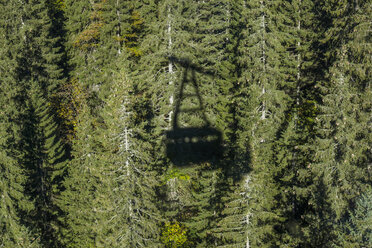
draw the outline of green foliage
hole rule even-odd
[[[20,212],[25,211],[27,212],[33,209],[32,203],[29,198],[25,195],[25,184],[28,175],[21,161],[25,155],[25,151],[23,150],[21,145],[22,139],[21,126],[24,116],[19,104],[15,99],[20,96],[22,92],[20,87],[7,77],[3,77],[0,83],[1,88],[0,93],[0,104],[8,107],[0,110],[0,244],[5,247],[14,247],[18,248],[25,247],[35,248],[40,247],[40,239],[30,232],[30,229],[25,226]],[[11,66],[10,58],[1,56],[1,62],[7,62]],[[2,75],[8,75],[3,71],[1,70]]]
[[[340,229],[338,233],[338,242],[333,247],[343,247],[347,248],[352,247],[368,247],[372,240],[372,230],[371,226],[372,220],[372,193],[371,189],[368,189],[367,192],[363,193],[356,202],[355,209],[352,211],[348,210],[350,218],[345,221],[341,221],[339,225]]]
[[[1,96],[1,101],[10,101],[10,111],[1,118],[5,125],[7,135],[5,137],[10,143],[4,147],[5,154],[14,160],[8,163],[16,166],[18,172],[10,170],[9,179],[14,178],[13,172],[19,173],[17,185],[13,185],[18,192],[12,200],[19,207],[12,207],[8,199],[9,213],[2,213],[6,217],[10,216],[10,222],[4,225],[13,227],[9,230],[9,238],[14,234],[19,236],[14,240],[16,245],[23,243],[23,247],[31,247],[40,244],[51,247],[57,246],[56,235],[59,225],[56,216],[60,213],[55,201],[61,190],[60,185],[64,172],[65,148],[60,138],[59,131],[59,124],[50,103],[52,97],[63,82],[63,65],[59,33],[53,33],[58,21],[52,19],[54,9],[48,2],[32,1],[24,2],[8,1],[1,6],[10,13],[2,13],[1,21],[9,24],[2,26],[2,43],[10,45],[6,50],[1,50],[1,56],[8,62],[2,65],[2,76],[1,83],[4,89],[16,87],[11,92]],[[11,189],[5,189],[3,197],[10,196],[14,194]],[[16,14],[13,23],[9,22],[8,14]],[[7,228],[1,232],[7,232]],[[5,243],[10,246],[9,242]]]
[[[54,95],[52,103],[53,107],[57,111],[58,115],[62,120],[64,135],[69,143],[74,140],[76,132],[77,120],[83,104],[86,98],[86,94],[83,91],[81,87],[78,83],[76,79],[72,79],[69,83],[65,84],[60,88],[59,92]]]
[[[163,228],[162,229],[161,240],[162,242],[166,247],[173,248],[191,247],[189,242],[188,241],[187,232],[187,228],[181,225],[177,222],[173,223],[165,223]]]
[[[291,1],[233,0],[198,1],[180,0],[79,0],[24,1],[8,0],[0,3],[0,247],[212,247],[368,247],[371,237],[370,223],[371,147],[371,44],[370,25],[371,1],[343,0],[295,0]],[[213,129],[221,134],[220,155],[196,162],[185,161],[186,166],[167,155],[168,134],[180,130]],[[181,158],[186,160],[198,151],[190,151]]]
[[[230,183],[231,190],[230,190],[229,194],[223,196],[221,200],[222,200],[224,204],[221,213],[223,217],[222,217],[213,230],[213,234],[216,239],[216,247],[247,247],[251,244],[252,228],[252,212],[251,207],[252,184],[250,176],[248,175],[244,178],[238,184]]]
[[[168,172],[167,173],[164,177],[163,182],[164,180],[163,184],[166,184],[169,180],[177,178],[177,179],[182,180],[190,180],[190,176],[188,174],[180,172],[180,170],[176,168],[175,168],[173,169],[172,169]]]
[[[55,120],[54,114],[37,86],[33,83],[30,93],[31,97],[27,111],[24,134],[24,140],[27,142],[25,146],[25,156],[22,162],[25,164],[28,177],[26,185],[26,194],[29,195],[35,207],[28,215],[25,219],[40,234],[42,243],[52,246],[58,245],[54,241],[56,233],[59,227],[57,216],[60,212],[55,200],[60,193],[61,188],[60,184],[63,178],[65,166],[65,148],[58,134],[58,126]]]
[[[130,27],[127,34],[125,34],[121,37],[117,38],[118,37],[113,37],[119,41],[124,43],[124,45],[130,53],[134,56],[138,57],[142,55],[142,52],[139,47],[139,36],[141,32],[141,29],[143,29],[144,20],[143,19],[140,15],[138,11],[134,10],[133,10],[131,15],[130,16],[129,23]]]
[[[104,21],[102,15],[102,10],[106,1],[104,0],[98,3],[94,3],[92,6],[92,12],[90,16],[90,22],[89,26],[82,31],[76,38],[74,41],[73,46],[83,50],[84,51],[88,50],[95,47],[99,45],[99,40],[101,32],[101,29],[104,24]]]
[[[56,0],[53,2],[56,7],[56,9],[61,10],[59,11],[63,11],[66,7],[65,0]]]
[[[109,96],[104,100],[105,106],[100,115],[101,126],[92,125],[92,118],[85,104],[79,117],[76,136],[73,147],[73,154],[74,158],[71,162],[68,172],[69,176],[64,185],[67,189],[63,192],[60,206],[66,214],[64,221],[66,225],[63,230],[62,242],[69,247],[86,247],[90,245],[96,247],[122,247],[126,245],[133,247],[155,246],[159,243],[158,215],[154,199],[154,176],[148,165],[148,157],[147,150],[149,146],[143,138],[144,133],[140,125],[134,126],[130,115],[134,112],[131,92],[133,87],[123,69],[122,73],[118,74],[116,80],[113,84]]]

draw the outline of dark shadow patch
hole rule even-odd
[[[208,75],[213,76],[212,72],[205,71],[201,68],[193,64],[186,60],[181,60],[173,57],[169,57],[169,60],[183,67],[183,77],[179,87],[179,92],[176,98],[174,113],[174,117],[172,120],[172,128],[170,131],[166,131],[166,156],[177,166],[182,166],[205,162],[217,161],[223,153],[222,144],[222,133],[217,129],[212,127],[206,116],[203,102],[196,79],[196,72]],[[178,119],[181,113],[200,113],[205,125],[201,127],[180,127]],[[198,107],[181,108],[181,102],[189,97],[196,97],[199,103]],[[195,91],[195,94],[188,94],[184,93],[186,84],[191,84]],[[187,78],[190,73],[191,75],[191,79]]]

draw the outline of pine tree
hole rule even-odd
[[[22,100],[24,92],[21,85],[17,84],[12,75],[14,72],[15,63],[10,54],[12,54],[9,40],[1,39],[0,42],[1,46],[0,53],[0,72],[2,76],[0,80],[0,104],[7,107],[1,108],[0,115],[0,245],[6,247],[39,247],[38,241],[23,224],[20,217],[20,211],[30,210],[32,207],[25,193],[24,185],[27,178],[24,168],[21,163],[24,153],[22,148],[21,131],[24,114],[22,107]],[[7,14],[1,12],[2,17],[0,20],[1,26],[0,31],[1,37],[11,30],[5,30],[10,27],[3,24],[7,17]],[[1,10],[9,10],[7,6],[1,5]]]
[[[129,245],[135,247],[142,244],[147,244],[145,238],[155,234],[146,233],[144,228],[134,227],[135,220],[131,224],[125,223],[128,213],[128,208],[137,208],[137,201],[133,200],[134,207],[130,202],[126,209],[118,204],[127,203],[126,194],[130,194],[132,187],[119,186],[123,183],[122,178],[111,181],[111,176],[118,174],[122,168],[115,167],[122,155],[116,154],[116,150],[119,146],[117,136],[113,137],[111,132],[122,127],[119,119],[109,120],[113,110],[119,113],[122,102],[121,95],[116,95],[115,91],[120,91],[125,94],[121,85],[114,77],[118,72],[119,65],[123,65],[123,59],[127,68],[130,60],[135,60],[140,54],[137,48],[137,41],[140,35],[142,21],[136,10],[139,4],[135,1],[99,1],[95,2],[87,1],[66,1],[66,15],[69,19],[67,25],[69,37],[68,45],[71,56],[72,76],[77,82],[79,88],[83,90],[87,101],[84,105],[76,126],[76,138],[73,148],[73,158],[68,179],[65,183],[66,191],[60,204],[64,211],[67,224],[63,231],[62,239],[64,244],[70,246],[95,246],[104,247],[108,246],[119,247]],[[111,101],[103,110],[106,100],[113,96],[115,102]],[[128,232],[122,232],[122,225],[128,225]],[[80,214],[82,208],[87,210],[94,209],[82,215]],[[135,106],[141,112],[143,104]],[[143,214],[134,209],[137,217]],[[78,196],[74,195],[79,191],[85,192]],[[137,234],[139,229],[143,229],[142,234]],[[97,183],[103,186],[97,189]],[[101,202],[98,209],[97,202]],[[138,171],[134,170],[133,175]],[[108,130],[108,125],[112,130]]]
[[[64,170],[65,148],[60,139],[58,121],[52,105],[53,97],[63,82],[63,69],[61,65],[62,54],[58,45],[59,41],[53,32],[53,21],[50,16],[51,7],[47,2],[29,1],[22,16],[22,26],[19,32],[23,38],[21,42],[23,52],[19,59],[18,79],[26,86],[27,94],[26,98],[24,131],[22,130],[25,154],[23,161],[28,175],[27,186],[27,193],[36,206],[25,219],[41,237],[41,242],[50,246],[57,246],[54,242],[56,233],[59,225],[56,218],[59,210],[55,202],[61,188],[58,186],[62,179]]]
[[[321,88],[324,95],[319,108],[321,112],[319,116],[318,131],[320,135],[317,141],[316,161],[314,169],[324,173],[324,182],[327,187],[328,201],[330,206],[329,215],[333,216],[332,223],[333,228],[327,232],[334,234],[330,242],[334,242],[335,236],[335,223],[347,216],[349,210],[354,208],[356,199],[367,190],[371,182],[369,165],[371,160],[370,151],[371,137],[369,124],[371,107],[370,103],[371,91],[368,77],[371,61],[367,54],[370,49],[370,42],[368,42],[368,32],[369,22],[366,14],[370,9],[370,4],[351,1],[349,2],[340,2],[337,6],[333,6],[329,3],[323,7],[331,19],[328,33],[333,36],[325,36],[324,40],[330,46],[325,56],[330,66],[327,77],[328,81],[323,84]]]
[[[240,147],[240,152],[245,158],[241,166],[246,171],[253,169],[251,177],[251,201],[248,209],[251,214],[251,220],[250,245],[254,247],[269,247],[276,244],[279,238],[279,234],[276,228],[284,221],[280,212],[280,207],[275,200],[280,195],[280,188],[275,177],[279,170],[275,164],[275,160],[273,147],[277,139],[290,104],[291,99],[288,92],[293,86],[286,75],[291,71],[291,55],[285,46],[289,43],[288,32],[284,23],[288,22],[288,5],[279,1],[242,1],[242,17],[246,24],[243,30],[238,52],[239,56],[238,62],[240,66],[241,74],[235,86],[235,97],[236,141]]]
[[[187,218],[182,219],[189,231],[189,239],[191,240],[195,247],[215,247],[215,242],[212,233],[212,229],[213,229],[217,219],[217,212],[219,208],[219,200],[220,196],[219,187],[219,180],[221,176],[220,170],[213,169],[213,163],[206,163],[202,164],[198,164],[199,168],[194,170],[196,174],[189,179],[193,181],[190,200],[183,206],[188,209],[185,214]]]
[[[218,222],[217,227],[213,230],[214,234],[217,239],[216,243],[217,247],[243,247],[245,248],[250,247],[251,241],[251,230],[252,226],[251,219],[251,209],[250,205],[251,197],[251,180],[249,175],[243,176],[240,183],[232,183],[231,189],[231,193],[221,199],[224,203],[222,214],[223,218]]]
[[[168,63],[168,72],[172,78],[168,81],[174,87],[169,98],[171,108],[166,116],[168,121],[173,124],[172,131],[176,127],[181,129],[191,127],[199,130],[203,128],[215,129],[221,132],[222,141],[221,145],[226,147],[232,132],[230,128],[232,120],[230,93],[232,85],[231,80],[233,68],[232,64],[228,61],[231,51],[229,39],[231,35],[230,17],[232,9],[229,1],[199,2],[175,3],[169,2],[164,9],[168,8],[167,22],[168,26],[168,34],[172,35],[168,41],[168,57],[173,58]],[[201,247],[213,245],[210,230],[215,223],[217,217],[218,199],[218,187],[221,175],[216,168],[224,166],[223,162],[217,159],[206,163],[211,165],[206,167],[204,161],[191,163],[191,168],[180,170],[191,177],[200,174],[200,178],[194,179],[200,181],[197,188],[192,188],[192,195],[182,195],[182,188],[176,189],[169,188],[169,194],[181,194],[180,205],[183,201],[188,207],[183,214],[178,212],[173,218],[183,222],[189,229],[190,237],[194,242],[194,246]],[[180,179],[174,178],[168,183],[171,188],[184,182],[175,183]],[[202,220],[207,224],[202,226],[198,225]],[[190,220],[184,219],[179,216],[189,216]],[[185,161],[192,155],[185,155]],[[210,202],[217,203],[209,207]]]
[[[339,224],[341,229],[338,233],[338,242],[333,245],[333,247],[346,247],[344,248],[353,247],[367,247],[370,245],[372,238],[372,231],[370,225],[372,221],[372,196],[370,188],[360,196],[356,202],[356,206],[354,210],[350,211],[349,209],[350,217],[345,221],[343,221]]]
[[[157,183],[154,170],[150,167],[151,151],[151,143],[148,142],[149,138],[146,132],[148,121],[146,117],[146,109],[143,109],[145,102],[138,95],[136,84],[130,80],[125,70],[122,70],[117,79],[112,86],[112,90],[102,114],[105,126],[101,133],[104,152],[101,159],[102,163],[110,168],[111,174],[107,174],[112,185],[114,209],[114,215],[111,222],[114,227],[114,236],[112,242],[111,247],[121,247],[125,246],[134,247],[158,247],[159,243],[159,233],[158,226],[161,219],[156,206],[155,187]],[[138,108],[140,105],[142,109]]]
[[[112,86],[112,91],[108,98],[107,103],[102,113],[103,122],[97,127],[91,120],[89,113],[85,111],[78,128],[77,141],[74,147],[74,159],[69,170],[69,178],[65,183],[66,189],[62,203],[66,216],[67,225],[64,231],[64,241],[67,246],[126,247],[157,246],[159,231],[157,227],[159,219],[154,202],[154,178],[150,168],[146,166],[148,158],[147,152],[152,150],[143,137],[146,133],[142,131],[146,124],[141,112],[136,112],[136,103],[140,103],[141,99],[136,98],[135,85],[128,85],[127,75],[119,77]]]
[[[60,212],[56,202],[62,188],[60,185],[64,176],[65,162],[65,150],[58,133],[58,124],[56,123],[55,116],[44,97],[40,89],[36,83],[31,82],[32,85],[30,91],[31,98],[28,103],[29,104],[26,114],[27,119],[23,133],[26,153],[23,161],[26,166],[26,171],[28,176],[26,193],[32,197],[35,207],[27,217],[29,223],[33,225],[38,233],[40,233],[42,242],[46,245],[53,246],[57,246],[55,242],[57,232],[61,225],[57,219]]]
[[[185,187],[188,187],[187,180],[180,180],[177,174],[186,174],[185,172],[177,170],[167,161],[165,148],[164,137],[165,131],[172,129],[172,122],[174,118],[174,106],[176,99],[176,86],[182,78],[182,68],[173,61],[168,59],[170,57],[178,57],[182,53],[182,49],[187,41],[187,33],[183,31],[182,26],[186,20],[181,14],[184,10],[184,5],[189,6],[186,1],[180,1],[167,0],[163,1],[141,1],[140,15],[144,18],[144,27],[145,33],[140,45],[140,49],[143,54],[139,59],[139,66],[135,68],[135,77],[133,77],[141,83],[137,86],[140,90],[139,93],[150,101],[151,106],[150,115],[151,120],[148,131],[152,135],[149,141],[153,147],[152,152],[151,166],[157,169],[162,179],[162,185],[159,185],[161,190],[161,199],[164,203],[162,210],[164,218],[163,222],[162,241],[166,243],[171,242],[176,238],[167,236],[175,233],[169,233],[164,229],[168,226],[179,225],[181,212],[180,209],[188,197],[183,194],[188,193]]]
[[[5,40],[10,45],[9,50],[4,53],[12,62],[8,65],[13,67],[4,73],[7,82],[15,82],[21,87],[15,88],[14,95],[8,95],[13,99],[14,105],[22,115],[22,120],[15,121],[12,125],[20,124],[18,128],[13,129],[20,135],[8,148],[10,154],[22,153],[17,155],[16,161],[25,174],[25,198],[32,202],[33,208],[22,209],[22,223],[28,225],[33,233],[46,245],[54,246],[53,238],[58,227],[56,216],[58,209],[55,204],[55,198],[59,190],[57,186],[61,179],[63,172],[64,147],[59,138],[57,121],[51,107],[52,97],[62,82],[61,54],[59,50],[58,39],[52,31],[53,23],[50,17],[51,7],[47,2],[31,1],[26,3],[10,1],[4,7],[12,13],[16,13],[15,23],[5,25]],[[14,32],[18,35],[9,35]]]
[[[68,170],[68,176],[64,181],[65,190],[62,194],[58,204],[64,213],[60,218],[64,225],[61,231],[60,242],[67,247],[102,247],[109,232],[107,222],[111,216],[108,210],[114,208],[110,199],[111,193],[109,183],[103,176],[107,174],[105,167],[101,165],[98,154],[99,150],[99,141],[97,140],[96,119],[91,118],[89,108],[85,102],[80,112],[76,129],[76,140],[74,141],[72,154],[73,158],[69,163]]]
[[[26,178],[23,167],[20,162],[24,154],[21,148],[21,130],[23,117],[22,104],[22,100],[24,97],[22,85],[16,83],[14,79],[17,65],[15,58],[17,52],[12,41],[15,35],[14,31],[18,29],[17,22],[11,18],[20,20],[19,12],[16,11],[18,6],[14,4],[1,2],[0,7],[0,37],[0,71],[1,75],[0,84],[1,88],[0,93],[0,104],[3,106],[0,112],[0,245],[8,247],[31,247],[32,242],[35,248],[38,243],[25,226],[21,222],[19,211],[28,209],[31,207],[24,193],[24,185]]]
[[[137,36],[137,32],[141,25],[141,21],[136,11],[138,7],[137,1],[116,1],[112,0],[92,1],[71,1],[67,0],[65,3],[65,15],[67,19],[66,25],[67,33],[67,49],[69,54],[72,80],[76,80],[83,90],[87,92],[89,104],[94,111],[93,114],[99,111],[100,102],[99,95],[103,91],[107,93],[113,78],[113,72],[118,69],[116,64],[118,57],[121,54],[130,50],[135,56],[139,55],[135,47]]]
[[[284,224],[281,228],[282,235],[280,241],[292,247],[310,247],[325,246],[324,239],[329,235],[326,226],[318,226],[320,219],[315,209],[323,207],[324,200],[320,198],[312,199],[312,194],[317,194],[320,189],[315,178],[319,178],[318,172],[310,170],[315,148],[313,140],[316,134],[314,127],[317,110],[315,104],[318,94],[316,86],[317,69],[316,55],[312,49],[313,43],[317,36],[314,31],[317,21],[314,16],[313,9],[313,1],[292,1],[289,7],[289,18],[291,24],[288,30],[289,39],[287,39],[286,48],[290,53],[293,59],[286,74],[287,79],[292,85],[286,88],[293,100],[282,127],[280,138],[274,148],[276,164],[279,169],[276,176],[276,180],[281,190],[278,200],[281,214],[285,219]],[[321,192],[318,197],[322,196]]]

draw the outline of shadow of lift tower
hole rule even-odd
[[[196,72],[208,75],[213,77],[213,73],[204,70],[186,60],[180,60],[171,56],[168,60],[183,67],[183,77],[180,85],[179,86],[179,93],[176,97],[174,109],[174,117],[172,121],[172,128],[170,131],[166,131],[166,150],[167,156],[176,166],[184,166],[206,162],[216,161],[223,153],[222,146],[222,135],[220,131],[212,127],[206,116],[203,103],[195,76]],[[187,112],[200,113],[204,123],[204,125],[200,127],[180,127],[179,122],[179,115],[182,113],[189,113]],[[181,108],[181,102],[186,99],[191,97],[197,98],[199,104],[197,107],[187,108]],[[194,93],[189,94],[184,92],[186,84],[190,84],[194,89]],[[189,79],[189,74],[191,74],[191,79]]]

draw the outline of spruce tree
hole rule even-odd
[[[233,133],[232,128],[233,121],[232,104],[232,89],[235,78],[235,66],[231,60],[233,56],[234,34],[234,14],[235,8],[234,1],[199,2],[193,4],[187,13],[191,17],[187,28],[190,38],[185,54],[189,54],[190,68],[184,68],[192,71],[189,80],[195,80],[202,102],[202,110],[188,113],[180,111],[179,116],[180,126],[202,127],[206,125],[217,130],[221,133],[221,144],[222,149],[218,151],[219,156],[205,163],[198,163],[194,164],[193,174],[197,175],[194,180],[198,181],[197,186],[192,190],[193,197],[189,203],[191,212],[190,220],[186,220],[187,225],[196,238],[194,246],[199,247],[214,247],[216,243],[212,230],[216,227],[219,217],[219,213],[221,208],[220,199],[224,193],[221,189],[225,178],[224,173],[230,174],[233,166],[229,161],[231,150]],[[190,97],[179,99],[182,108],[198,108],[198,102]],[[193,85],[189,83],[185,85],[185,94],[191,94],[196,91],[189,86]]]
[[[209,163],[197,164],[201,168],[194,170],[196,174],[192,176],[190,180],[192,180],[191,197],[184,207],[188,209],[185,214],[189,217],[182,219],[189,231],[189,238],[195,247],[215,247],[215,241],[212,232],[217,220],[217,210],[218,212],[220,194],[219,190],[219,180],[221,176],[220,170],[213,169],[213,164]]]
[[[251,230],[250,245],[254,247],[269,247],[276,244],[280,235],[276,229],[284,220],[280,212],[280,206],[275,202],[280,193],[280,187],[275,177],[279,169],[275,164],[275,160],[273,147],[278,137],[286,112],[289,108],[291,99],[287,92],[293,87],[287,77],[287,73],[291,71],[291,55],[285,46],[289,41],[285,24],[288,20],[288,6],[280,1],[242,1],[242,17],[246,24],[243,33],[238,52],[241,74],[236,84],[234,100],[236,104],[235,110],[237,143],[244,149],[240,153],[245,155],[246,159],[242,165],[246,172],[253,168],[251,179],[251,191],[252,199],[248,210],[251,215]],[[246,230],[250,227],[246,226]]]
[[[136,83],[130,80],[126,71],[122,69],[114,83],[102,114],[103,120],[105,125],[100,133],[104,152],[100,160],[105,167],[109,168],[111,173],[107,173],[113,192],[113,203],[114,209],[112,218],[108,224],[113,226],[113,238],[111,247],[159,247],[159,231],[158,227],[161,219],[156,204],[155,187],[157,184],[155,171],[150,167],[151,155],[151,143],[148,142],[149,138],[146,131],[148,124],[148,119],[146,118],[145,99],[138,97],[138,89]]]
[[[156,168],[162,177],[162,185],[159,185],[162,193],[159,195],[164,203],[162,210],[164,218],[164,228],[180,223],[181,207],[187,200],[188,190],[185,190],[188,186],[185,180],[181,180],[177,174],[186,174],[184,171],[180,172],[167,161],[164,135],[167,130],[171,130],[174,117],[174,106],[176,99],[176,84],[179,84],[182,77],[182,67],[168,58],[173,56],[178,58],[187,43],[187,33],[182,29],[182,25],[187,21],[181,14],[189,4],[185,1],[180,1],[166,0],[164,1],[143,1],[140,10],[140,14],[144,19],[144,27],[145,33],[143,39],[141,39],[140,48],[143,55],[139,59],[139,65],[135,70],[135,80],[141,82],[140,87],[142,96],[149,99],[151,104],[149,133],[151,133],[152,155],[150,163],[153,168]],[[163,243],[171,240],[175,237],[165,237],[167,231],[164,229],[162,239]]]
[[[16,30],[18,29],[21,23],[16,21],[21,19],[19,10],[17,4],[1,2],[0,7],[0,48],[0,84],[1,88],[0,93],[0,103],[2,107],[0,114],[0,217],[0,245],[7,247],[37,247],[38,243],[36,239],[23,224],[19,214],[20,210],[29,210],[32,206],[25,195],[24,188],[26,177],[23,166],[20,161],[25,154],[21,147],[21,132],[24,112],[23,108],[24,90],[23,85],[16,83],[15,78],[17,64],[15,59],[17,52],[16,45],[14,41],[18,39]]]
[[[338,237],[338,242],[333,243],[333,247],[346,247],[344,248],[353,247],[367,247],[370,245],[372,238],[372,232],[370,224],[372,221],[372,198],[371,189],[369,189],[361,195],[356,202],[355,209],[349,211],[349,218],[340,222],[339,226]]]
[[[109,202],[107,192],[107,181],[102,180],[103,171],[97,158],[97,138],[94,126],[95,119],[91,118],[89,108],[85,102],[82,106],[77,122],[76,133],[76,140],[74,141],[72,154],[73,158],[69,163],[67,176],[63,184],[65,190],[62,194],[58,205],[62,208],[63,214],[60,218],[64,224],[59,238],[64,247],[96,247],[101,245],[107,234],[106,226],[103,221],[110,219],[108,213],[102,210],[108,206],[112,207],[111,202]]]
[[[22,172],[19,170],[18,165],[13,159],[5,154],[5,148],[1,146],[2,151],[0,161],[1,170],[0,187],[1,200],[0,205],[0,244],[5,247],[40,247],[38,241],[22,223],[20,220],[19,214],[17,210],[18,206],[17,204],[22,204],[22,196],[24,195],[23,188],[18,179]]]
[[[330,65],[326,82],[320,86],[324,95],[319,107],[320,111],[317,128],[320,135],[317,141],[316,162],[313,169],[324,172],[324,183],[327,187],[328,200],[330,207],[328,211],[333,218],[331,223],[333,228],[328,231],[334,234],[330,242],[334,242],[335,236],[335,223],[347,217],[349,210],[354,208],[356,199],[368,189],[371,181],[369,164],[371,160],[370,151],[371,137],[370,133],[371,107],[370,103],[371,87],[368,78],[371,63],[370,58],[367,54],[370,49],[370,44],[367,32],[369,25],[366,13],[370,10],[370,4],[363,2],[352,1],[340,3],[336,6],[332,6],[330,2],[324,8],[331,18],[328,34],[333,36],[325,35],[324,39],[330,47],[325,56]]]
[[[369,219],[370,172],[372,138],[371,134],[370,33],[371,1],[348,0],[336,1],[223,0],[207,1],[146,0],[18,1],[0,2],[0,105],[0,178],[0,246],[11,247],[331,247],[368,246],[370,237]],[[69,137],[63,137],[62,122],[68,129]],[[62,140],[69,140],[71,155]]]
[[[160,232],[157,228],[160,218],[157,213],[155,202],[154,187],[155,182],[153,173],[148,165],[150,146],[146,142],[147,138],[143,128],[146,128],[146,119],[142,117],[143,110],[136,111],[136,104],[141,104],[141,99],[135,97],[135,85],[130,85],[127,80],[127,75],[122,75],[112,84],[112,89],[102,113],[102,123],[92,123],[89,112],[83,112],[78,127],[77,140],[74,146],[74,155],[69,172],[69,177],[65,182],[66,190],[63,194],[63,209],[66,214],[66,227],[63,235],[64,243],[69,247],[81,246],[88,247],[121,247],[125,246],[136,247],[149,246],[156,247],[158,240],[157,236]]]
[[[55,111],[52,105],[53,97],[63,82],[63,69],[61,65],[62,56],[59,45],[59,38],[53,32],[53,21],[50,16],[52,7],[45,1],[31,1],[26,4],[22,17],[22,26],[19,32],[23,38],[21,42],[23,53],[19,57],[19,64],[18,79],[26,86],[27,94],[25,110],[25,121],[22,133],[23,137],[25,156],[22,161],[28,174],[27,187],[27,193],[33,202],[35,207],[25,219],[40,236],[42,243],[49,246],[56,246],[55,236],[59,226],[57,219],[58,209],[56,205],[56,199],[61,189],[59,185],[62,179],[64,170],[65,148],[60,139],[58,122]]]
[[[66,224],[62,236],[62,242],[68,246],[95,246],[104,247],[108,246],[119,247],[145,244],[146,235],[157,236],[153,233],[148,234],[143,230],[142,235],[137,233],[141,228],[132,226],[137,222],[125,223],[124,219],[128,216],[128,209],[137,207],[136,200],[128,200],[123,196],[130,196],[131,184],[127,187],[121,186],[123,176],[114,177],[124,168],[115,167],[121,157],[115,152],[119,145],[117,139],[110,134],[113,130],[108,130],[108,126],[114,130],[119,130],[121,124],[119,119],[109,120],[112,111],[119,112],[122,105],[121,95],[116,95],[115,91],[120,91],[124,94],[129,94],[123,90],[121,83],[113,76],[118,74],[120,64],[127,68],[129,61],[140,55],[136,47],[142,22],[136,11],[138,3],[134,1],[99,1],[95,2],[85,1],[66,1],[66,15],[69,19],[67,26],[69,38],[68,45],[71,58],[72,76],[81,90],[85,92],[85,100],[76,127],[76,135],[72,151],[73,158],[69,171],[69,177],[65,182],[66,191],[63,196],[60,204],[64,211]],[[122,232],[122,227],[118,225],[128,225],[128,232]],[[123,208],[118,204],[127,203],[133,201]],[[137,217],[143,214],[134,209]],[[113,100],[106,104],[106,100],[113,96]],[[142,105],[137,105],[138,111],[142,111]],[[88,209],[82,215],[80,209]],[[81,15],[81,9],[86,11]],[[103,186],[97,189],[97,184]],[[101,206],[96,207],[99,201]],[[80,191],[84,193],[76,195]]]
[[[23,162],[26,166],[26,171],[28,176],[26,193],[31,196],[35,207],[26,218],[29,223],[32,224],[41,237],[42,243],[48,246],[58,246],[56,239],[57,232],[61,225],[58,220],[58,215],[60,214],[60,210],[56,202],[62,189],[61,184],[64,175],[65,163],[65,150],[59,135],[58,128],[54,114],[49,106],[50,104],[45,99],[40,89],[36,83],[31,82],[32,85],[30,91],[31,99],[29,100],[26,115],[27,120],[25,124],[25,129],[23,132],[26,153]]]
[[[118,69],[116,63],[119,55],[130,50],[137,56],[139,55],[135,47],[137,32],[141,25],[136,11],[138,3],[135,1],[116,1],[112,0],[92,1],[71,1],[67,0],[65,3],[65,9],[67,36],[67,40],[66,44],[70,60],[69,60],[71,80],[77,81],[87,93],[88,101],[95,114],[99,110],[100,100],[98,95],[104,91],[107,93],[113,78],[113,72]]]
[[[222,211],[222,218],[213,230],[215,236],[217,240],[215,240],[216,247],[243,247],[245,248],[250,247],[251,241],[251,231],[252,227],[251,218],[252,216],[250,204],[251,198],[251,180],[250,175],[242,176],[240,183],[231,183],[230,193],[222,197],[221,201],[224,203]]]
[[[167,18],[168,28],[168,43],[168,57],[174,58],[168,62],[168,72],[172,77],[169,83],[174,87],[169,98],[170,108],[170,125],[172,131],[175,125],[177,128],[184,129],[191,127],[200,130],[206,128],[217,130],[221,135],[222,141],[221,146],[228,147],[231,132],[231,125],[232,119],[230,93],[232,86],[231,82],[233,66],[228,59],[231,55],[231,22],[232,9],[230,1],[199,2],[173,3],[169,2]],[[191,167],[186,169],[180,168],[181,172],[189,175],[190,179],[199,181],[192,190],[191,195],[183,195],[180,187],[179,195],[186,198],[179,203],[184,202],[188,207],[183,214],[179,212],[174,218],[184,223],[189,229],[190,237],[196,247],[214,246],[214,242],[210,230],[216,224],[217,214],[219,206],[218,201],[220,192],[217,185],[221,183],[221,172],[217,168],[222,167],[229,168],[220,159],[215,158],[208,162],[204,161],[191,163]],[[183,182],[175,183],[180,179],[174,178],[168,182],[169,187],[183,184]],[[227,156],[227,152],[220,151],[221,158]],[[169,194],[177,193],[177,189],[169,189]],[[187,220],[179,216],[189,216]],[[203,219],[205,225],[199,225]],[[200,174],[200,177],[193,177]]]
[[[316,83],[317,71],[316,55],[312,49],[314,40],[318,36],[314,31],[317,23],[313,11],[313,1],[300,1],[293,1],[287,6],[289,26],[287,29],[288,35],[285,46],[293,60],[288,65],[288,70],[286,74],[286,79],[290,84],[285,88],[292,100],[281,128],[280,137],[274,148],[275,154],[275,163],[278,170],[275,180],[280,186],[280,196],[277,201],[280,206],[280,212],[284,220],[283,225],[279,228],[281,233],[281,242],[292,247],[324,246],[328,235],[327,226],[318,225],[321,220],[314,209],[325,207],[322,193],[316,191],[322,190],[317,184],[317,180],[321,175],[311,169],[315,149],[314,140],[316,133],[314,129],[317,111],[315,103],[318,96]],[[316,193],[318,198],[314,199]]]
[[[25,193],[24,185],[27,179],[27,176],[21,162],[25,152],[22,148],[22,135],[21,130],[24,117],[24,113],[22,100],[24,97],[24,91],[21,85],[17,84],[13,76],[15,70],[16,64],[12,56],[8,56],[15,52],[8,48],[12,48],[8,40],[4,39],[10,30],[5,30],[10,27],[3,24],[9,16],[4,12],[0,20],[1,25],[0,32],[2,39],[0,41],[1,46],[0,53],[0,72],[2,76],[0,80],[0,104],[3,106],[0,112],[0,245],[6,247],[39,247],[39,239],[31,234],[30,230],[25,227],[20,215],[20,211],[29,211],[32,207],[31,203]],[[1,5],[1,10],[9,10],[7,6]]]
[[[58,225],[56,219],[58,209],[55,204],[55,198],[58,194],[59,189],[57,185],[61,180],[63,172],[64,147],[59,138],[58,123],[52,105],[52,98],[62,81],[61,55],[57,36],[52,32],[53,26],[53,21],[50,16],[52,6],[48,2],[32,1],[26,3],[10,1],[3,6],[12,13],[16,13],[14,23],[5,25],[5,33],[4,38],[11,48],[4,54],[13,61],[8,65],[13,67],[4,73],[7,82],[16,82],[21,88],[16,88],[11,98],[19,112],[22,113],[22,122],[16,121],[11,125],[21,124],[16,132],[20,135],[9,147],[9,153],[18,154],[16,148],[23,152],[17,156],[17,162],[26,174],[24,181],[25,185],[25,198],[32,202],[33,208],[22,209],[22,223],[28,225],[30,229],[39,239],[41,243],[50,246],[55,246],[54,239]],[[9,35],[13,31],[18,35]],[[17,93],[22,90],[22,95]]]

